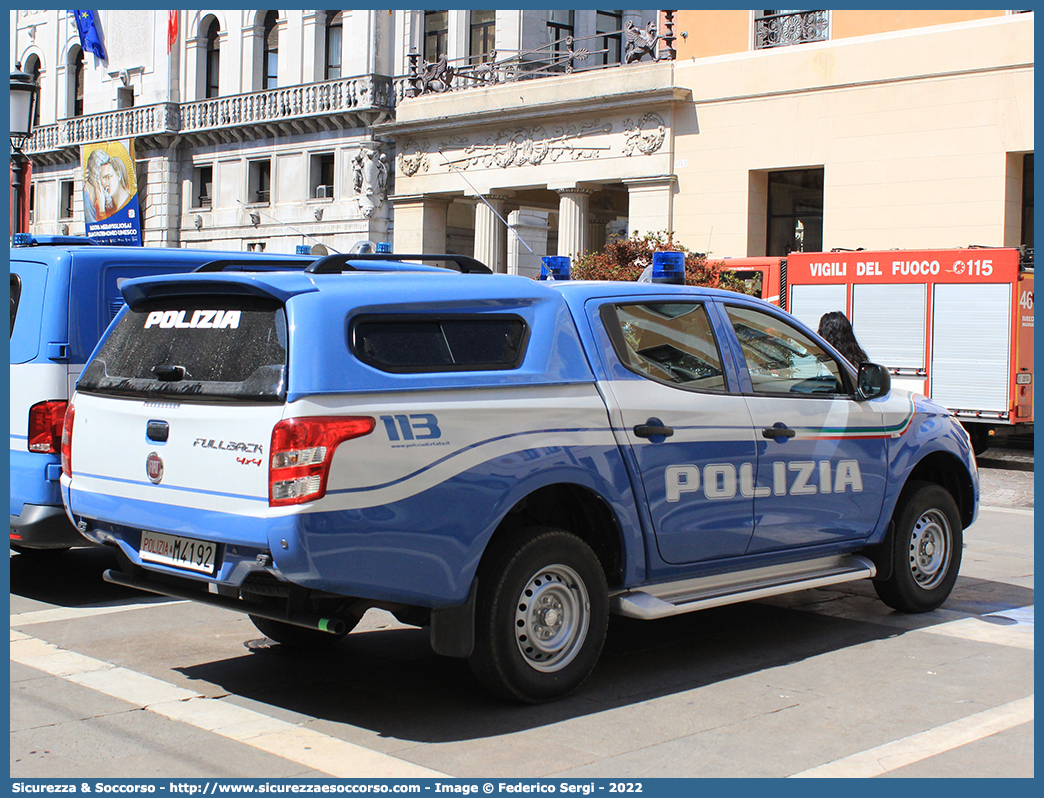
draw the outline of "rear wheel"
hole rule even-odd
[[[892,574],[888,579],[874,582],[876,592],[887,605],[900,611],[914,613],[934,610],[948,598],[957,578],[961,560],[963,540],[961,521],[956,504],[950,493],[936,484],[920,482],[907,486],[895,511],[892,554]]]
[[[508,545],[492,552],[480,571],[475,648],[468,662],[479,681],[494,694],[520,702],[537,703],[558,698],[575,690],[592,672],[604,643],[608,616],[608,589],[600,562],[589,546],[575,535],[553,528],[533,527],[525,530]]]

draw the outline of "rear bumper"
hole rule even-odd
[[[72,524],[61,506],[24,504],[20,515],[10,514],[10,544],[20,547],[35,549],[56,549],[91,545],[91,541],[84,537]]]

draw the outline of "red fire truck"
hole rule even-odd
[[[765,256],[754,257],[725,258],[722,262],[725,267],[734,271],[740,279],[744,281],[751,294],[778,306],[786,308],[786,258]]]
[[[952,410],[969,431],[977,453],[985,450],[996,437],[1033,432],[1033,280],[1032,251],[1015,248],[970,248],[946,250],[837,251],[826,253],[790,253],[782,270],[781,306],[815,330],[823,313],[841,310],[849,317],[859,342],[872,360],[890,368],[894,385],[927,395]]]

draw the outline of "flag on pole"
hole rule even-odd
[[[170,55],[177,38],[178,28],[178,11],[174,10],[169,11],[167,37],[167,51]]]
[[[108,60],[103,47],[97,25],[96,12],[89,10],[72,10],[67,12],[73,16],[77,29],[81,48],[85,51],[90,51],[103,61]]]

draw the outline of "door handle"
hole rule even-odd
[[[643,438],[651,438],[654,436],[671,437],[674,433],[673,428],[666,426],[659,418],[649,418],[645,424],[636,425],[633,430],[635,436]]]
[[[788,439],[793,437],[797,434],[794,430],[789,428],[781,422],[778,422],[771,427],[762,429],[762,436],[769,439],[774,439],[783,438]]]

